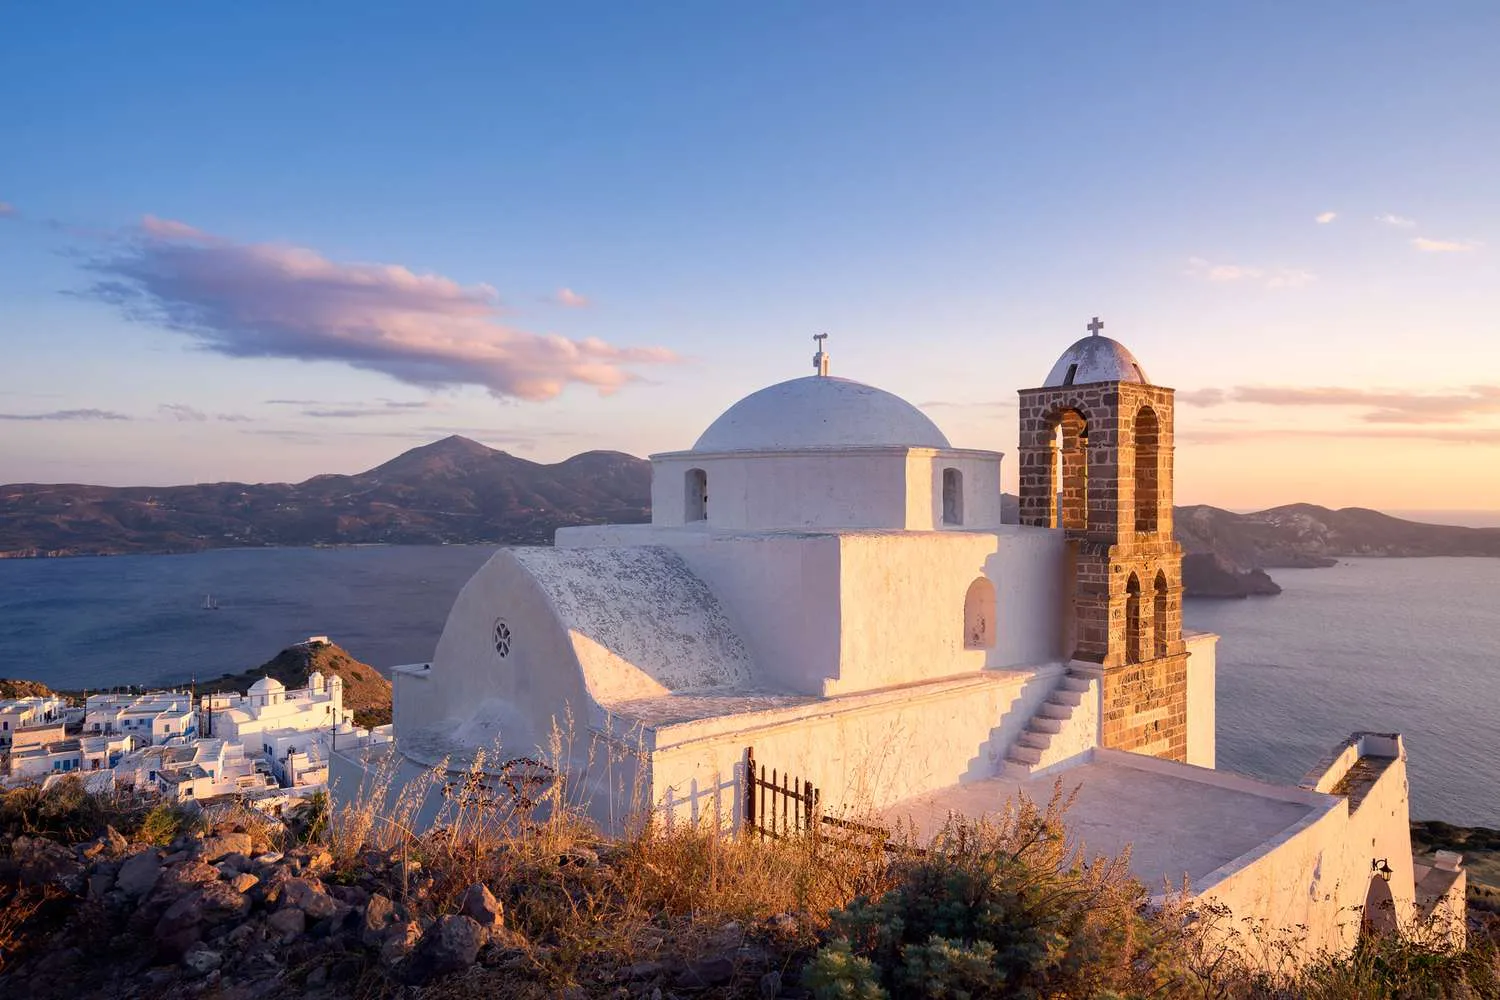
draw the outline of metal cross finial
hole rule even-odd
[[[1104,324],[1096,315],[1087,327],[1091,332],[1093,336],[1099,336],[1099,332],[1104,326]]]
[[[813,359],[816,375],[825,376],[829,374],[829,356],[824,349],[824,342],[829,335],[825,333],[821,333],[813,337],[818,346],[818,350]]]

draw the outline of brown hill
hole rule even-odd
[[[117,487],[23,484],[0,486],[0,557],[194,551],[222,547],[389,543],[394,544],[477,543],[547,544],[560,526],[609,522],[641,522],[649,519],[650,474],[648,462],[617,452],[593,451],[550,465],[527,461],[454,435],[411,450],[369,471],[353,475],[320,475],[299,484],[220,483],[165,487]]]
[[[43,683],[28,680],[0,678],[0,699],[36,697],[47,697],[55,693]]]
[[[392,705],[391,683],[373,667],[356,659],[335,643],[319,645],[300,643],[285,649],[259,667],[237,674],[231,674],[205,684],[200,682],[198,688],[202,693],[233,691],[242,693],[261,677],[272,677],[290,688],[305,687],[310,672],[317,671],[328,677],[336,675],[344,680],[343,704],[346,710],[353,713],[356,724],[367,727],[390,722]]]

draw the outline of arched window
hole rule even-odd
[[[964,613],[964,648],[969,649],[982,649],[993,648],[995,641],[996,590],[992,582],[981,576],[972,582],[966,593]]]
[[[1125,613],[1126,621],[1126,663],[1139,663],[1142,659],[1141,585],[1138,576],[1133,572],[1127,580]]]
[[[1142,407],[1135,417],[1134,426],[1135,457],[1134,472],[1135,514],[1135,531],[1145,533],[1155,533],[1158,529],[1159,505],[1159,423],[1156,415],[1150,407]]]
[[[706,471],[695,467],[687,471],[685,478],[685,521],[690,522],[707,520],[707,506],[708,500]]]
[[[1052,475],[1054,486],[1054,513],[1051,526],[1078,531],[1086,530],[1088,526],[1088,429],[1086,419],[1077,410],[1064,410],[1059,417],[1055,434],[1056,460]]]
[[[1168,585],[1164,572],[1159,571],[1154,582],[1153,628],[1154,638],[1154,655],[1159,658],[1168,655],[1169,636]]]
[[[943,523],[950,525],[963,525],[963,479],[962,472],[955,468],[944,468],[942,476],[942,497]]]

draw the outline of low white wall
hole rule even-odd
[[[1216,767],[1216,648],[1219,637],[1211,633],[1186,633],[1185,637],[1188,654],[1187,671],[1187,763],[1210,768]]]
[[[742,806],[739,785],[746,746],[753,746],[757,761],[819,787],[825,813],[868,813],[898,801],[944,787],[994,777],[1008,748],[1052,688],[1063,668],[1059,665],[1034,672],[987,672],[974,677],[833,699],[828,702],[737,719],[729,731],[713,732],[702,726],[668,727],[657,733],[657,748],[651,760],[652,787],[659,808],[681,820],[717,814],[727,822],[737,822]]]

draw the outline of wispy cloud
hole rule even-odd
[[[1328,224],[1333,222],[1337,217],[1337,213],[1333,211],[1326,211],[1315,216],[1315,222],[1319,224]]]
[[[10,202],[0,201],[0,218],[10,217],[18,215],[17,209]]]
[[[113,411],[90,408],[49,411],[44,413],[26,414],[0,413],[0,420],[11,421],[123,421],[133,419],[127,415]]]
[[[264,401],[268,405],[302,406],[301,415],[319,418],[342,418],[390,416],[402,413],[426,411],[439,408],[437,404],[429,400],[406,401],[402,400],[380,399],[373,402],[358,401],[353,402],[301,399],[272,399]]]
[[[490,285],[463,285],[440,275],[416,273],[401,265],[336,262],[310,249],[274,244],[242,244],[208,234],[184,223],[147,217],[133,236],[85,265],[100,277],[84,294],[118,308],[129,318],[184,333],[206,350],[232,357],[281,358],[342,363],[426,388],[477,384],[497,396],[539,401],[557,396],[568,384],[583,384],[607,394],[636,379],[633,367],[677,361],[672,351],[657,347],[619,347],[595,338],[574,339],[519,330],[500,322],[498,294]]]
[[[1457,241],[1432,239],[1422,237],[1418,237],[1411,241],[1412,245],[1421,252],[1434,253],[1445,253],[1470,252],[1478,249],[1483,245],[1480,241],[1468,240]]]
[[[1194,390],[1181,390],[1176,392],[1175,397],[1177,401],[1191,405],[1208,407],[1220,405],[1227,401],[1228,395],[1224,389],[1210,387]]]
[[[1418,223],[1413,219],[1389,213],[1385,213],[1376,217],[1376,221],[1389,226],[1400,228],[1409,228],[1413,227]]]
[[[1380,428],[1355,426],[1327,428],[1302,427],[1294,428],[1250,428],[1213,430],[1195,429],[1179,430],[1175,437],[1178,442],[1202,444],[1225,443],[1250,440],[1313,438],[1328,439],[1416,440],[1469,445],[1500,445],[1500,428],[1490,427],[1439,428],[1431,427]]]
[[[1188,262],[1187,274],[1197,279],[1219,284],[1246,283],[1258,284],[1268,288],[1285,288],[1300,287],[1316,280],[1316,274],[1304,269],[1284,267],[1267,268],[1234,264],[1214,263],[1200,257],[1191,257]]]
[[[587,297],[567,287],[563,287],[556,292],[553,300],[558,304],[570,308],[581,308],[589,305],[590,301]]]
[[[165,417],[180,422],[202,422],[208,420],[208,415],[195,408],[185,404],[160,404],[157,411]]]
[[[1277,386],[1260,385],[1200,389],[1178,394],[1178,399],[1198,406],[1212,406],[1232,402],[1282,407],[1338,407],[1364,410],[1357,416],[1362,422],[1375,424],[1437,424],[1462,422],[1475,416],[1500,413],[1500,385],[1473,385],[1460,390],[1427,393],[1394,390],[1339,387]]]

